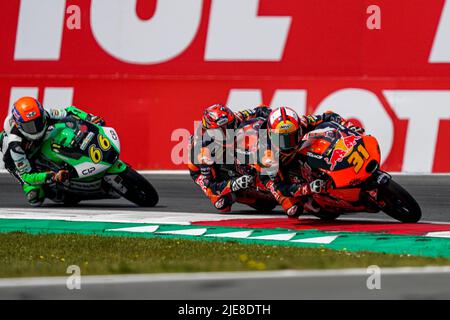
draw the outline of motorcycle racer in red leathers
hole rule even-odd
[[[308,180],[308,173],[303,170],[298,151],[301,145],[303,135],[313,130],[321,123],[331,121],[342,123],[355,130],[363,130],[345,121],[341,116],[330,111],[320,115],[310,115],[300,117],[293,109],[286,107],[281,107],[272,111],[268,118],[267,125],[267,130],[268,140],[260,139],[260,143],[267,142],[268,146],[258,148],[265,151],[261,158],[257,167],[258,177],[260,180],[272,194],[290,217],[295,217],[302,212],[301,208],[309,205],[308,209],[314,211],[314,208],[311,203],[301,203],[300,197],[316,193],[321,193],[326,191],[326,183],[322,180],[318,179],[311,182],[304,182]],[[304,174],[299,176],[299,172]],[[298,174],[291,174],[293,172]]]
[[[243,190],[249,188],[253,183],[253,176],[249,175],[242,175],[231,178],[227,171],[235,173],[235,167],[234,160],[235,156],[234,137],[233,139],[234,132],[242,123],[258,117],[266,118],[272,110],[268,107],[262,106],[237,112],[233,112],[226,106],[219,104],[215,104],[205,109],[202,118],[202,124],[191,138],[189,148],[189,160],[188,167],[192,178],[210,200],[215,208],[221,212],[229,212],[233,203],[236,201],[236,191]],[[232,134],[231,140],[224,141],[227,134]]]

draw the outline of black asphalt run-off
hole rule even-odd
[[[195,185],[188,175],[151,174],[145,176],[156,188],[160,196],[160,203],[154,208],[139,208],[124,199],[91,201],[83,202],[76,208],[92,210],[119,210],[156,211],[202,213],[215,213],[216,211],[197,185]],[[422,221],[429,221],[450,222],[450,175],[419,175],[415,176],[397,175],[393,178],[410,192],[420,205],[423,213]],[[27,208],[28,206],[19,184],[8,174],[0,174],[0,208]],[[253,209],[240,204],[235,204],[231,213],[242,214],[264,214],[264,212],[257,212]],[[358,213],[351,217],[393,220],[382,213],[373,214]],[[44,206],[54,208],[63,207],[47,201]],[[279,206],[274,212],[284,215]]]

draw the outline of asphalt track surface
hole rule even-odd
[[[388,274],[382,277],[382,290],[367,290],[366,282],[368,275],[364,274],[342,275],[318,274],[286,277],[271,276],[256,278],[232,279],[220,278],[201,279],[155,280],[151,277],[146,280],[113,282],[109,281],[86,283],[82,290],[68,290],[63,283],[57,285],[45,283],[37,284],[32,281],[27,284],[4,286],[0,280],[0,299],[200,299],[352,299],[450,299],[450,270],[445,272]],[[170,175],[154,174],[146,176],[159,192],[160,201],[157,207],[149,209],[139,209],[125,200],[104,200],[81,203],[77,208],[86,212],[107,210],[146,211],[151,216],[151,211],[166,212],[169,216],[171,212],[210,213],[215,212],[210,203],[187,175]],[[450,175],[428,176],[424,175],[414,176],[397,175],[393,178],[408,190],[420,204],[423,212],[422,221],[450,222]],[[0,208],[28,208],[19,185],[8,175],[0,173]],[[255,210],[238,204],[233,207],[233,213],[250,216],[256,214]],[[370,214],[358,213],[350,216],[361,219],[380,219],[393,220],[383,214]],[[64,211],[64,207],[47,202],[45,208],[59,208]],[[284,215],[279,209],[274,212]]]
[[[89,201],[80,203],[76,208],[90,210],[121,210],[148,211],[150,216],[151,211],[181,212],[198,213],[212,213],[216,212],[209,201],[203,194],[199,187],[195,185],[188,175],[175,175],[154,174],[146,176],[158,191],[160,198],[159,204],[154,208],[139,208],[124,199]],[[393,178],[410,192],[422,208],[423,215],[422,220],[427,221],[450,222],[450,175],[429,176],[425,175],[411,176],[398,175]],[[6,174],[0,174],[0,208],[29,208],[19,186],[12,177]],[[240,215],[265,214],[265,212],[257,212],[253,209],[241,204],[234,204],[232,212]],[[393,220],[382,213],[373,214],[359,213],[350,217]],[[65,208],[47,201],[44,206],[50,208]],[[279,207],[274,212],[283,215]],[[273,213],[267,212],[268,215]]]
[[[450,267],[443,268],[421,268],[381,269],[380,282],[372,282],[366,269],[331,270],[323,271],[298,271],[290,270],[282,271],[198,274],[164,275],[91,276],[82,277],[79,290],[68,290],[66,286],[67,279],[62,277],[54,278],[6,279],[0,281],[0,299],[135,299],[170,300],[222,300],[260,300],[339,299],[450,299]]]

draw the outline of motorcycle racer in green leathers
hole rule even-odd
[[[70,115],[74,116],[82,120],[90,122],[99,125],[104,125],[104,121],[101,118],[85,112],[72,106],[62,109],[44,109],[40,102],[36,99],[31,97],[22,97],[15,102],[13,106],[12,113],[7,116],[4,123],[4,130],[0,135],[0,148],[3,154],[3,159],[5,167],[21,184],[27,200],[30,205],[35,206],[40,206],[45,199],[45,195],[43,185],[56,182],[63,182],[69,179],[68,170],[60,170],[57,172],[47,171],[43,172],[36,169],[31,159],[33,154],[38,151],[45,137],[47,130],[56,123],[61,120]]]

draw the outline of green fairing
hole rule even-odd
[[[107,173],[110,174],[115,174],[123,172],[126,170],[127,166],[125,163],[120,160],[118,160],[113,166],[108,169]]]
[[[55,124],[53,130],[49,132],[42,145],[37,157],[51,163],[59,168],[72,168],[71,172],[71,180],[76,181],[88,182],[100,180],[108,173],[119,173],[124,171],[128,166],[118,159],[120,151],[116,145],[118,139],[115,131],[112,140],[111,137],[112,128],[104,128],[86,121],[81,121],[77,120],[74,122],[60,122]],[[74,107],[70,107],[65,110],[76,115],[76,118],[85,118],[88,114]],[[81,136],[81,138],[77,138],[77,131],[84,126],[84,132]],[[92,136],[91,139],[86,139],[90,132]],[[78,171],[78,177],[73,175]],[[85,141],[83,148],[81,147]]]
[[[27,173],[21,174],[21,178],[25,183],[25,185],[36,186],[42,185],[46,183],[49,174],[46,172],[39,172],[37,173]],[[71,141],[74,139],[75,135],[74,131],[68,128],[64,128],[66,129],[61,130],[60,134],[54,138],[54,143],[55,143],[63,147],[69,147]],[[75,116],[82,120],[86,120],[89,114],[73,106],[69,107],[64,110],[68,113]],[[4,134],[4,130],[0,134],[0,142],[2,141]],[[60,127],[65,126],[64,124],[58,124],[54,127]],[[0,146],[1,149],[1,143]]]
[[[73,106],[70,106],[65,109],[67,113],[71,114],[76,116],[82,120],[86,120],[88,118],[89,114]]]

